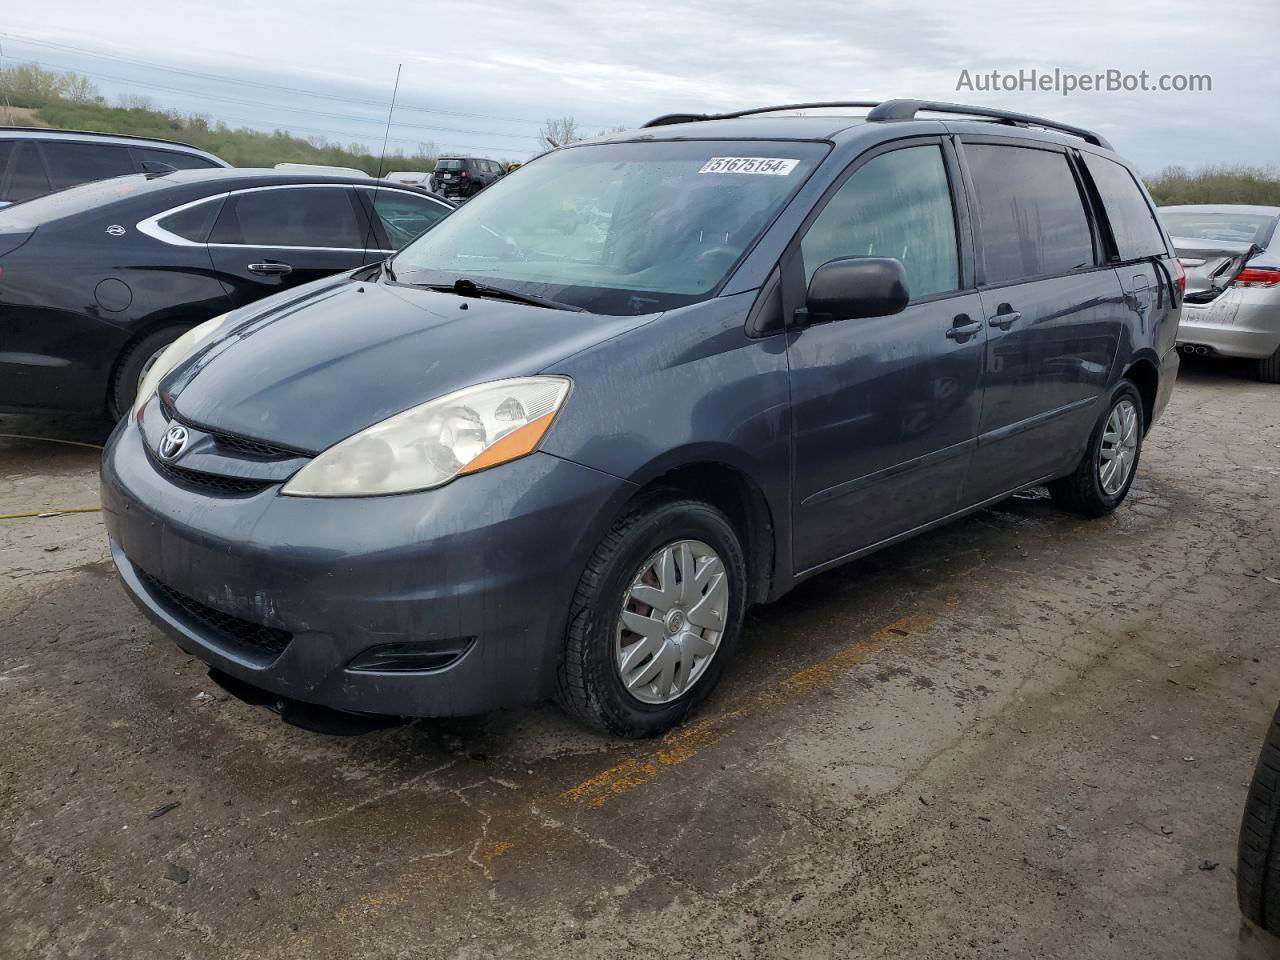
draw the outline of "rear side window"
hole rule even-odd
[[[17,158],[13,167],[6,200],[14,203],[42,196],[50,192],[52,188],[43,163],[34,144],[28,141],[19,145]]]
[[[894,257],[904,264],[912,300],[958,289],[959,273],[954,211],[943,155],[937,145],[928,145],[897,150],[875,157],[860,168],[844,183],[815,220],[800,243],[808,283],[816,269],[828,260],[846,257]]]
[[[980,223],[986,283],[991,284],[1063,273],[1094,265],[1092,236],[1077,184],[1065,154],[1040,149],[988,144],[966,144],[964,148],[975,187]]]
[[[203,157],[181,152],[160,149],[134,148],[136,156],[146,172],[161,172],[167,167],[177,170],[188,169],[205,169],[217,167],[217,164]]]
[[[1141,190],[1128,170],[1116,162],[1084,152],[1084,161],[1102,200],[1121,261],[1167,255],[1165,243],[1153,214]]]
[[[431,200],[395,190],[374,191],[373,204],[392,249],[398,250],[420,235],[450,212],[448,208]]]
[[[308,187],[259,190],[233,195],[226,202],[210,237],[210,242],[251,246],[266,246],[361,249],[363,245],[360,227],[346,187]]]
[[[17,141],[9,140],[0,140],[0,187],[3,186],[10,158],[11,158],[18,143]],[[9,198],[5,194],[0,194],[0,201],[5,201]]]
[[[54,189],[61,189],[83,183],[136,173],[135,167],[128,148],[106,144],[63,142],[43,142],[41,148],[48,168],[50,181]]]
[[[214,200],[203,202],[160,219],[157,223],[163,229],[184,239],[198,243],[205,243],[224,199],[220,197]]]

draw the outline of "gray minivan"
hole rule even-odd
[[[1176,335],[1185,279],[1140,182],[1100,135],[1047,120],[984,108],[901,100],[875,104],[819,104],[864,116],[794,115],[794,105],[716,116],[678,116],[543,155],[483,193],[386,262],[294,289],[195,327],[158,358],[104,452],[101,487],[112,553],[125,586],[144,613],[236,690],[280,707],[419,717],[468,714],[554,696],[576,717],[623,736],[656,735],[682,720],[729,666],[748,606],[777,599],[803,579],[1041,483],[1066,507],[1093,517],[1116,508],[1132,484],[1145,434],[1164,408],[1177,374]]]

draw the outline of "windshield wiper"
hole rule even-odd
[[[479,284],[469,278],[460,278],[451,284],[413,284],[417,286],[439,292],[452,293],[459,296],[469,297],[501,299],[545,308],[579,312],[588,312],[584,307],[486,284]]]

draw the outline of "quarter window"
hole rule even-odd
[[[1095,264],[1092,237],[1078,187],[1065,154],[1042,149],[986,144],[967,144],[965,150],[977,194],[986,282],[991,284],[1068,272]]]
[[[45,142],[41,147],[47,165],[52,186],[57,190],[83,183],[136,173],[135,167],[127,147],[100,144],[67,142]]]
[[[914,300],[959,288],[959,268],[954,211],[944,160],[940,148],[934,144],[901,149],[873,158],[860,168],[840,187],[800,241],[807,283],[817,268],[831,259],[853,257],[889,257],[899,259],[906,269],[908,288]]]
[[[1121,261],[1167,255],[1164,239],[1143,193],[1128,170],[1118,163],[1092,154],[1083,154],[1085,163],[1103,202]]]
[[[364,246],[355,211],[345,187],[307,187],[258,190],[233,195],[227,200],[210,236],[210,243],[233,244],[263,247],[300,247],[360,249]]]
[[[166,231],[190,241],[201,243],[206,242],[223,200],[220,198],[198,204],[159,220],[158,225]]]

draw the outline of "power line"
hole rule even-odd
[[[83,76],[189,96],[198,99],[212,100],[256,107],[270,107],[321,118],[382,125],[384,121],[374,118],[297,108],[290,105],[247,100],[219,95],[201,93],[191,90],[111,75],[74,69],[66,65],[44,61],[20,59],[10,55],[0,58],[16,62],[24,62],[51,69],[78,73]],[[461,128],[452,128],[395,122],[394,126],[408,129],[524,140],[533,138],[533,134],[512,134]]]
[[[181,75],[264,89],[273,89],[320,99],[381,107],[385,105],[383,101],[332,94],[321,93],[311,90],[170,66],[144,59],[97,52],[78,46],[37,39],[19,34],[0,32],[0,36],[27,44],[73,52],[92,58],[130,64]],[[446,110],[438,108],[411,104],[399,104],[398,109],[458,117],[540,125],[546,121],[529,118],[519,118]],[[615,123],[583,121],[583,125],[607,128],[619,126]]]

